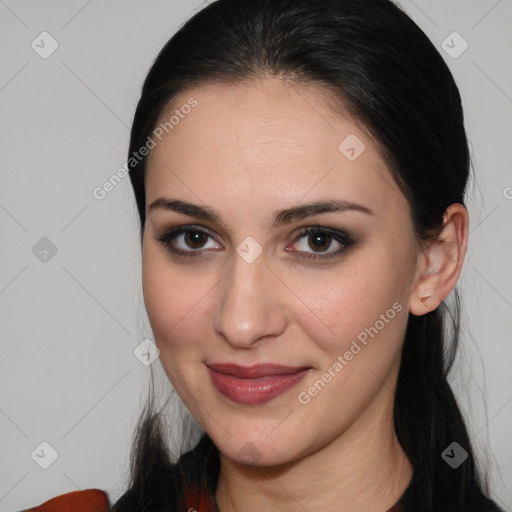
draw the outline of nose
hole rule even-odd
[[[232,269],[219,283],[220,296],[214,317],[214,329],[219,334],[230,344],[234,347],[248,349],[252,347],[264,338],[279,336],[284,332],[287,322],[284,300],[284,296],[286,288],[266,264],[263,253],[253,263],[248,263],[235,253]]]

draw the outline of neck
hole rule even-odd
[[[379,394],[368,409],[344,432],[322,448],[300,459],[279,466],[267,467],[248,466],[228,459],[220,454],[221,465],[216,492],[216,501],[221,512],[256,512],[278,510],[284,512],[300,510],[311,512],[387,512],[399,499],[409,484],[412,476],[412,467],[401,447],[395,434],[392,415],[393,395],[388,387],[383,386]]]

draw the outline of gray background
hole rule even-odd
[[[92,194],[126,162],[130,125],[143,79],[157,52],[183,21],[203,3],[196,0],[108,0],[37,1],[0,0],[1,64],[0,68],[1,150],[0,225],[1,229],[0,308],[2,335],[0,397],[0,511],[17,511],[65,492],[94,487],[108,491],[112,503],[123,493],[132,431],[147,390],[149,371],[133,354],[134,349],[152,334],[143,307],[140,283],[140,253],[137,216],[128,177],[100,201]],[[469,207],[471,220],[469,249],[459,285],[464,300],[463,345],[451,380],[469,420],[470,433],[483,463],[491,466],[492,496],[505,509],[512,510],[512,394],[511,359],[512,299],[511,243],[512,197],[512,76],[510,60],[512,49],[512,0],[403,0],[402,5],[436,45],[454,73],[463,98],[476,178],[470,187]],[[45,59],[30,46],[34,40],[39,52],[52,49],[46,31],[58,42],[58,49]],[[59,455],[46,470],[39,465],[50,461],[51,451],[40,444],[47,441]],[[470,46],[459,56],[463,41],[452,32],[457,31]],[[452,57],[442,49],[442,43],[451,47]],[[56,249],[53,254],[46,236]]]

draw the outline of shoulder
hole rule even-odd
[[[110,503],[106,492],[99,489],[86,489],[62,494],[52,498],[39,505],[19,512],[67,512],[71,511],[76,512],[110,512]]]

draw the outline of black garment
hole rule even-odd
[[[470,490],[470,495],[468,499],[469,505],[465,512],[507,512],[501,508],[492,500],[484,495],[481,491],[474,487]],[[413,480],[411,482],[404,492],[398,503],[403,512],[414,512],[414,506],[412,502],[412,492]],[[435,511],[438,512],[446,512],[444,511]]]

